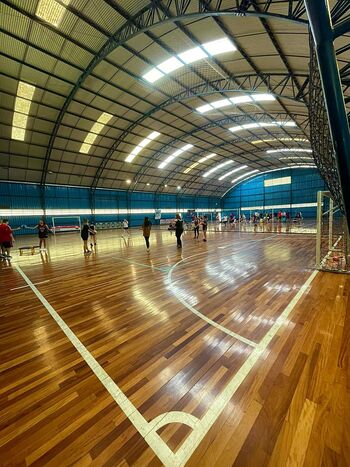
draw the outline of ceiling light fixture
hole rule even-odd
[[[266,153],[269,154],[284,152],[289,152],[304,153],[302,152],[308,153],[312,153],[312,149],[294,148],[279,148],[281,149],[276,149],[266,150]]]
[[[207,177],[218,170],[219,170],[224,167],[235,162],[236,161],[230,160],[228,160],[216,166],[203,174],[204,179],[205,178]]]
[[[200,113],[204,113],[218,108],[222,108],[227,106],[238,105],[251,102],[253,101],[257,102],[262,101],[274,101],[277,99],[271,94],[252,94],[248,95],[244,95],[231,98],[223,99],[206,104],[196,108],[196,111]]]
[[[292,127],[296,126],[296,123],[292,121],[285,121],[287,122],[279,121],[274,121],[272,122],[259,122],[246,124],[242,125],[238,125],[230,128],[228,129],[232,132],[237,132],[250,129],[256,128],[260,128],[276,126],[285,126]]]
[[[219,181],[223,180],[234,173],[235,173],[244,169],[248,167],[247,165],[243,165],[243,166],[238,167],[234,169],[222,176],[218,179]]]
[[[242,175],[236,178],[231,181],[232,184],[255,173],[260,172],[258,171],[260,170],[257,169],[253,170]]]
[[[237,50],[233,43],[227,38],[220,39],[205,43],[200,46],[195,47],[170,58],[162,62],[141,77],[151,83],[153,83],[163,77],[167,74],[184,66],[208,57]]]
[[[126,156],[125,162],[131,163],[134,159],[141,151],[142,149],[148,145],[152,141],[159,136],[160,136],[160,133],[156,131],[153,131],[136,146],[135,147],[127,157]]]
[[[165,168],[169,163],[181,154],[189,149],[193,147],[193,145],[191,144],[187,144],[181,148],[177,150],[169,156],[161,163],[159,164],[158,168],[161,169]]]

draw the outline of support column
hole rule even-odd
[[[330,131],[334,147],[338,173],[343,195],[344,207],[348,225],[350,228],[350,135],[345,104],[337,62],[333,43],[334,33],[327,0],[304,0],[315,45],[324,96],[328,116]]]

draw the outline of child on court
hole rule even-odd
[[[9,259],[11,258],[10,252],[14,242],[13,232],[11,228],[8,224],[8,219],[3,219],[1,223],[0,224],[0,238],[1,254],[2,258]]]
[[[38,233],[39,241],[39,247],[41,251],[46,251],[46,240],[50,231],[50,229],[49,228],[44,220],[40,220],[38,224],[34,227],[30,227],[26,226],[26,228],[31,229],[36,229]]]
[[[151,231],[152,223],[150,222],[148,217],[145,217],[142,226],[143,235],[145,240],[146,244],[147,251],[151,250],[150,249],[149,239]]]
[[[89,227],[88,219],[84,219],[83,221],[83,225],[81,229],[81,237],[83,241],[84,249],[84,254],[90,254],[93,253],[89,250],[87,242],[88,242],[89,234],[90,233],[92,232]]]
[[[129,229],[129,223],[127,219],[124,219],[123,224],[123,226],[124,232],[128,235],[126,236],[130,236]]]
[[[97,232],[95,224],[91,223],[89,226],[90,240],[90,247],[92,248],[97,245]]]

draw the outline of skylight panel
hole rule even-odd
[[[193,147],[193,145],[191,144],[186,144],[186,145],[179,149],[177,149],[174,153],[167,157],[164,161],[160,163],[158,167],[159,169],[163,169],[167,165],[174,159],[184,152]]]
[[[194,163],[189,167],[185,169],[183,173],[188,173],[194,168],[198,165],[199,165],[199,162],[196,162]]]
[[[233,160],[229,160],[227,161],[222,163],[216,166],[203,174],[204,179],[205,178],[209,176],[209,175],[226,166],[235,162]]]
[[[12,127],[11,138],[17,140],[24,141],[25,137],[25,130],[27,125],[28,117],[32,99],[35,91],[35,87],[27,83],[19,81],[17,91],[17,96],[15,100],[13,119],[12,123]]]
[[[160,133],[156,131],[153,131],[136,146],[134,148],[128,156],[126,157],[125,162],[129,163],[133,161],[136,156],[140,153],[142,149],[148,145],[152,141],[159,136],[160,136]]]
[[[312,157],[304,156],[287,156],[283,157],[280,157],[279,159],[280,161],[285,160],[312,160],[313,162],[313,158]]]
[[[231,102],[236,105],[239,104],[245,103],[252,102],[252,98],[251,97],[247,95],[242,95],[244,96],[239,96],[231,98],[230,99]]]
[[[27,115],[15,112],[13,116],[13,126],[15,127],[24,128],[24,129],[26,128],[28,116]]]
[[[157,68],[153,68],[147,73],[142,76],[145,80],[151,83],[153,83],[164,76],[164,73],[163,73],[159,70]]]
[[[243,166],[238,167],[234,169],[222,176],[218,179],[219,181],[223,180],[234,173],[235,173],[244,169],[248,167],[247,165],[243,165]]]
[[[89,153],[90,150],[92,145],[91,144],[83,143],[81,146],[80,150],[78,151],[81,153],[85,153],[85,154]]]
[[[166,74],[171,72],[183,66],[184,66],[182,62],[175,57],[172,57],[158,65],[157,68],[159,69]]]
[[[197,47],[190,49],[182,53],[178,54],[178,56],[180,60],[187,64],[189,64],[208,57],[208,56],[205,52],[201,47]]]
[[[66,10],[64,6],[54,0],[39,0],[36,12],[36,16],[49,23],[57,27],[60,23]],[[61,0],[61,3],[68,5],[70,2],[70,0]]]
[[[88,153],[97,137],[104,127],[106,123],[108,123],[112,116],[111,114],[104,112],[103,112],[98,119],[92,126],[90,131],[86,136],[83,143],[80,148],[78,152],[84,153]]]
[[[19,97],[17,97],[15,101],[15,111],[21,113],[28,114],[31,104],[31,100],[29,100]]]
[[[194,168],[201,163],[202,163],[216,156],[218,154],[212,153],[209,154],[203,157],[196,162],[194,163],[189,167],[185,169],[183,173],[187,173],[191,171]]]
[[[238,177],[237,177],[231,181],[232,184],[236,183],[236,182],[245,178],[249,176],[254,174],[255,173],[260,172],[258,171],[260,170],[257,169],[253,170],[242,175]]]
[[[205,43],[204,43],[202,47],[211,55],[216,55],[233,51],[237,50],[236,46],[227,38],[222,38],[217,40],[216,40]]]
[[[11,135],[12,139],[23,141],[25,138],[25,129],[21,128],[13,127],[12,129],[12,133]]]

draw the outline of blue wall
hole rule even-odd
[[[85,209],[91,211],[91,203],[95,210],[104,209],[111,209],[115,210],[122,209],[174,209],[178,210],[185,209],[195,209],[204,211],[208,209],[220,208],[221,199],[212,197],[197,197],[180,194],[160,194],[141,192],[134,192],[107,190],[100,189],[96,190],[92,200],[89,189],[63,186],[47,186],[42,190],[39,185],[0,182],[0,216],[4,216],[5,210],[12,209],[42,209],[45,202],[45,209]],[[95,221],[100,222],[120,221],[127,217],[131,226],[140,225],[146,215],[154,220],[154,214],[144,214],[140,213],[128,215],[122,214],[96,214]],[[5,216],[9,217],[12,228],[22,225],[33,226],[41,219],[42,215],[12,216]],[[162,212],[162,218],[173,218],[175,214]],[[92,219],[92,215],[80,215],[81,219],[86,218]],[[51,215],[46,215],[47,222],[51,225]],[[16,234],[31,232],[23,229]]]
[[[237,214],[238,209],[260,206],[276,206],[276,210],[280,206],[289,204],[289,208],[283,208],[283,210],[289,211],[293,217],[297,212],[301,211],[304,217],[312,218],[316,216],[316,207],[292,207],[296,204],[317,202],[317,192],[327,190],[326,184],[316,169],[287,169],[273,172],[258,176],[240,184],[227,193],[223,199],[222,207],[225,214],[232,211]],[[264,187],[264,180],[284,177],[291,176],[292,183],[287,185],[280,185],[268,187]],[[241,212],[249,215],[249,209]]]

